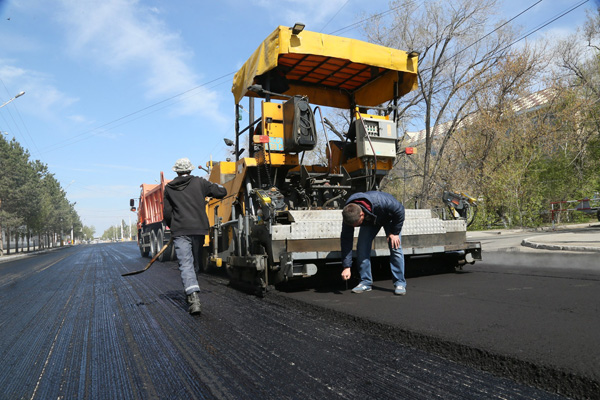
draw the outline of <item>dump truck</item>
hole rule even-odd
[[[160,174],[160,183],[156,184],[141,184],[141,189],[140,196],[137,200],[138,206],[135,205],[137,199],[130,199],[130,210],[137,213],[137,230],[138,246],[142,257],[148,257],[152,258],[170,241],[170,229],[165,224],[163,220],[163,203],[165,186],[171,181],[165,179],[162,171]],[[159,261],[167,261],[176,259],[174,248],[172,244],[158,257]]]
[[[307,31],[301,23],[293,27],[279,26],[262,43],[234,76],[232,89],[236,114],[235,141],[226,139],[233,147],[234,160],[207,163],[210,181],[226,186],[228,194],[224,199],[208,201],[207,210],[211,226],[202,254],[204,270],[225,266],[232,284],[246,286],[262,294],[274,285],[293,279],[313,276],[320,270],[341,267],[340,235],[342,226],[342,209],[347,198],[353,193],[380,189],[382,179],[394,168],[399,142],[397,130],[399,97],[417,88],[418,53],[402,51],[357,40]],[[466,240],[466,224],[464,220],[443,221],[428,209],[406,209],[406,217],[402,233],[402,246],[406,259],[437,257],[450,267],[458,267],[481,259],[481,244]],[[351,122],[340,140],[329,140],[320,107],[346,109]],[[371,257],[374,266],[389,264],[389,249],[383,229],[374,241]],[[315,149],[322,149],[327,161],[308,163],[303,160]],[[239,122],[242,109],[249,113],[248,126],[241,127]],[[260,116],[254,118],[256,98],[260,99]],[[247,107],[241,105],[242,100],[248,100]]]

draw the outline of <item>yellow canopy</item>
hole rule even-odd
[[[417,57],[409,58],[406,52],[357,40],[307,31],[294,35],[289,27],[279,26],[258,48],[235,75],[232,90],[237,105],[244,96],[259,97],[255,92],[248,91],[249,86],[260,81],[260,76],[272,70],[271,76],[276,75],[289,86],[286,95],[306,95],[313,104],[339,108],[351,108],[353,96],[355,105],[376,106],[394,98],[394,84],[398,85],[398,97],[417,88]]]

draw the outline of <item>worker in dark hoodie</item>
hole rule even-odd
[[[199,249],[204,245],[204,236],[209,234],[209,223],[206,208],[205,197],[212,197],[220,199],[226,196],[227,192],[223,186],[210,182],[202,178],[190,175],[194,167],[188,158],[181,158],[176,161],[173,170],[179,175],[165,186],[163,212],[165,222],[170,228],[177,257],[183,285],[189,307],[189,314],[198,314],[202,311],[199,294],[200,290],[194,266],[194,248]]]
[[[351,278],[352,253],[354,234],[354,228],[359,227],[357,246],[357,264],[360,280],[359,285],[352,289],[352,293],[363,293],[372,290],[373,283],[370,259],[373,241],[383,226],[387,238],[390,255],[389,260],[394,283],[394,294],[399,295],[406,295],[406,281],[404,275],[404,257],[401,245],[401,233],[405,218],[405,210],[403,205],[390,194],[378,191],[369,191],[362,193],[355,193],[349,197],[342,212],[343,222],[341,236],[341,248],[343,269],[342,274],[342,279],[347,280]]]

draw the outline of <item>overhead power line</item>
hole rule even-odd
[[[99,131],[103,128],[110,126],[120,121],[125,120],[133,116],[141,113],[152,108],[154,112],[169,106],[166,106],[158,109],[154,108],[159,105],[179,97],[210,84],[235,74],[235,71],[221,76],[203,84],[175,95],[123,116],[81,133],[59,142],[55,143],[51,147],[46,148],[44,152],[50,152],[78,142],[85,139],[88,135]],[[398,6],[390,9],[384,12],[380,13],[347,26],[330,33],[333,34],[353,28],[365,22],[390,13],[402,7]],[[328,22],[323,28],[324,29],[346,5],[350,1],[348,0]],[[111,129],[132,121],[133,120],[128,120],[128,121],[110,128]],[[151,113],[141,115],[135,119],[141,118]]]
[[[85,139],[88,135],[96,132],[105,131],[122,125],[143,117],[159,110],[170,106],[172,104],[168,104],[160,108],[156,108],[157,106],[178,98],[218,81],[234,74],[236,72],[231,72],[187,90],[152,104],[123,116],[110,121],[91,129],[56,143],[46,148],[44,152],[53,151],[78,142]],[[147,113],[143,114],[134,119],[128,119],[143,112],[153,109]],[[125,121],[120,124],[113,126],[111,126],[120,121]],[[102,129],[110,126],[112,127],[106,129]]]
[[[20,137],[22,137],[26,144],[28,148],[32,149],[32,146],[39,152],[37,145],[34,140],[30,133],[28,128],[19,111],[19,108],[16,102],[11,102],[10,106],[4,109],[8,114],[14,125],[14,129],[18,132]],[[14,107],[16,113],[21,124],[24,128],[27,134],[27,136],[24,135],[19,124],[15,119],[10,111],[10,107]],[[12,131],[13,126],[2,114],[2,119],[4,120],[4,124]],[[7,94],[11,93],[2,79],[0,79],[3,87]],[[29,140],[31,141],[32,145],[29,144]],[[16,137],[14,133],[12,134]]]
[[[367,18],[361,20],[355,23],[351,24],[347,26],[331,32],[328,34],[334,34],[349,30],[366,22],[391,13],[396,10],[402,7],[403,6],[397,6],[386,11],[379,13]]]
[[[347,0],[338,10],[328,21],[320,30],[322,32],[333,19],[335,19],[335,18],[348,3],[351,0]]]
[[[52,151],[77,142],[84,139],[85,136],[99,131],[103,128],[113,125],[120,121],[127,120],[135,115],[142,114],[133,120],[138,119],[164,108],[169,107],[170,104],[157,109],[157,106],[175,99],[213,83],[230,76],[236,72],[230,72],[212,80],[180,93],[113,120],[94,128],[57,143],[45,150]],[[589,1],[590,0],[584,0],[569,9],[562,12],[548,21],[535,28],[531,31],[509,44],[503,50],[510,47],[573,11]],[[401,8],[403,6],[397,6],[336,30],[329,33],[334,34],[349,30],[364,23],[389,14]],[[531,9],[543,0],[538,1],[516,15],[495,29],[452,56],[452,58],[476,44]],[[323,29],[336,17],[347,4],[348,0],[325,25]],[[117,125],[110,128],[111,129],[116,127],[132,121],[132,119]],[[152,109],[152,111],[145,114],[140,113]]]
[[[584,0],[569,9],[563,11],[556,16],[545,22],[540,25],[513,42],[506,46],[502,51],[521,41],[542,29],[550,24],[567,15],[573,11],[580,7],[590,0]]]
[[[451,59],[457,56],[468,49],[481,41],[492,34],[508,24],[526,12],[530,10],[538,4],[542,2],[544,0],[538,0],[538,1],[519,13],[496,28],[479,39],[458,52],[451,57],[449,58]]]

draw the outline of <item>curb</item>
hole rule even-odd
[[[524,238],[521,243],[522,246],[528,247],[536,249],[554,250],[561,251],[569,251],[590,252],[600,252],[600,247],[576,246],[567,246],[559,245],[543,244],[532,242]]]
[[[17,259],[32,257],[43,254],[68,248],[75,246],[73,245],[66,245],[64,246],[50,248],[28,252],[15,254],[11,253],[10,255],[5,254],[0,256],[0,264],[6,262],[13,261]]]

